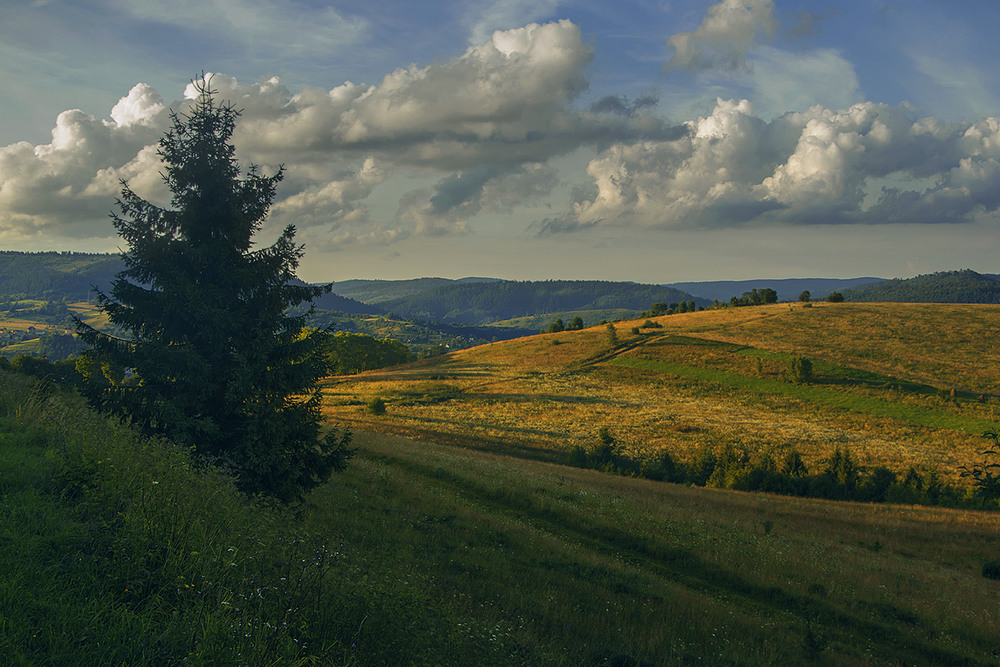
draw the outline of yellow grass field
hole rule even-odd
[[[901,473],[912,466],[955,482],[959,465],[976,461],[983,444],[981,433],[995,423],[1000,405],[1000,348],[994,341],[1000,326],[1000,306],[965,305],[816,303],[721,309],[659,317],[660,328],[635,329],[642,321],[615,323],[618,345],[612,346],[605,327],[535,336],[478,347],[392,369],[329,379],[324,386],[324,413],[329,420],[361,430],[415,436],[542,459],[559,460],[575,445],[591,447],[604,427],[634,456],[647,456],[663,449],[688,457],[706,447],[734,446],[754,455],[767,452],[777,456],[794,446],[810,467],[846,446],[863,466],[884,465]],[[814,361],[814,379],[806,386],[786,379],[785,366],[794,354]],[[388,405],[384,415],[368,414],[366,405],[379,397]]]

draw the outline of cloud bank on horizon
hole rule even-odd
[[[456,237],[487,229],[523,239],[579,236],[601,230],[620,234],[754,228],[785,229],[827,225],[996,225],[1000,211],[1000,110],[957,117],[932,116],[907,102],[874,101],[862,94],[856,69],[840,49],[810,42],[837,10],[801,11],[789,19],[772,0],[727,0],[702,6],[690,30],[662,34],[659,51],[643,55],[658,69],[659,85],[621,92],[591,85],[600,50],[573,19],[546,20],[560,5],[505,0],[460,17],[471,42],[455,57],[395,68],[374,84],[345,82],[330,88],[301,85],[293,90],[276,74],[249,84],[224,71],[208,75],[219,96],[244,110],[234,138],[242,165],[258,164],[266,171],[283,164],[287,170],[270,220],[275,227],[294,222],[308,241],[321,249],[398,245],[409,239]],[[102,118],[75,108],[59,113],[47,144],[19,141],[0,147],[0,244],[24,246],[54,240],[115,240],[107,214],[124,178],[140,194],[165,205],[170,201],[160,177],[156,142],[170,123],[170,109],[182,114],[196,92],[191,83],[170,102],[148,83],[138,82]],[[243,42],[295,35],[276,58],[356,47],[373,28],[372,19],[313,5],[292,17],[278,3],[210,2],[199,31],[219,30],[222,39]],[[947,58],[913,54],[914,68],[943,86],[969,91],[975,108],[990,108],[990,85],[976,68],[947,67]],[[115,2],[111,4],[143,21],[182,30],[204,3]],[[505,28],[518,16],[539,21]],[[226,20],[235,6],[241,21]]]

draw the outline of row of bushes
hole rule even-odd
[[[795,448],[786,449],[778,458],[768,452],[753,457],[745,450],[728,445],[717,448],[706,447],[687,461],[665,449],[649,457],[640,458],[627,455],[610,432],[605,428],[600,430],[597,443],[591,448],[575,445],[569,453],[569,463],[574,466],[674,483],[815,498],[910,504],[998,508],[997,500],[982,501],[968,490],[945,484],[935,470],[923,473],[911,467],[902,476],[882,465],[869,469],[860,466],[849,450],[836,447],[819,470],[811,471]]]

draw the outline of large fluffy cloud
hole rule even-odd
[[[575,24],[562,21],[497,32],[450,61],[398,69],[373,84],[347,82],[332,89],[302,88],[294,93],[276,76],[249,85],[222,74],[210,75],[212,88],[243,111],[234,139],[240,159],[272,172],[282,163],[287,172],[272,214],[275,224],[297,223],[313,241],[385,243],[413,236],[461,235],[475,230],[478,216],[526,212],[529,206],[556,206],[551,217],[534,225],[545,234],[611,226],[666,228],[745,225],[763,221],[790,224],[966,221],[996,214],[1000,199],[1000,119],[953,125],[920,116],[909,108],[857,101],[857,80],[836,52],[816,52],[796,64],[778,50],[758,47],[756,61],[771,80],[837,79],[839,92],[811,106],[795,97],[796,113],[762,113],[747,100],[723,98],[691,120],[672,125],[656,113],[658,98],[606,96],[588,105],[581,98],[592,53]],[[143,196],[165,203],[156,142],[170,123],[167,105],[153,88],[138,83],[101,119],[75,109],[60,113],[48,144],[16,143],[0,148],[0,239],[113,237],[107,214],[124,179]],[[771,29],[771,2],[726,2],[714,5],[699,29],[674,42],[689,63],[730,64]],[[181,114],[197,92],[193,84],[170,106]],[[582,157],[587,169],[583,177],[556,170]],[[801,87],[771,87],[769,97],[791,99]],[[732,36],[737,52],[712,51]]]
[[[468,48],[466,53],[448,63],[423,67],[412,65],[387,74],[377,86],[348,83],[328,91],[308,89],[288,98],[276,87],[247,94],[268,96],[274,103],[271,114],[253,114],[240,126],[240,145],[263,155],[272,152],[391,151],[396,163],[460,168],[481,163],[488,156],[491,161],[520,162],[549,156],[562,143],[579,142],[580,121],[566,104],[587,87],[584,69],[591,59],[590,49],[582,43],[578,27],[567,21],[496,32],[488,42]],[[222,94],[241,92],[220,84]]]
[[[839,111],[816,106],[803,113],[789,113],[766,123],[758,117],[749,101],[719,100],[711,114],[688,122],[689,135],[673,141],[651,141],[614,145],[591,161],[587,171],[593,181],[591,189],[575,203],[570,214],[547,222],[541,230],[549,233],[605,225],[629,225],[672,228],[711,225],[739,225],[753,221],[799,224],[965,222],[983,214],[996,216],[1000,200],[1000,120],[994,118],[961,126],[915,116],[909,109],[866,102]]]
[[[75,238],[107,235],[106,218],[114,195],[120,189],[119,178],[135,177],[144,181],[158,168],[158,158],[147,147],[159,137],[166,118],[166,110],[158,95],[145,84],[139,84],[112,109],[112,121],[101,120],[80,110],[68,110],[59,114],[48,144],[34,146],[24,141],[0,148],[0,238],[18,240],[53,234]]]

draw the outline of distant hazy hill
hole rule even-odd
[[[700,305],[709,305],[709,300],[698,299],[687,293],[671,287],[621,282],[591,281],[539,281],[529,282],[507,281],[454,281],[423,293],[379,303],[388,312],[423,320],[472,324],[484,324],[496,321],[548,313],[618,309],[640,311],[657,302],[669,303],[694,300]]]
[[[448,286],[457,283],[478,283],[499,282],[499,279],[485,278],[463,278],[458,280],[425,277],[416,279],[402,280],[365,280],[361,279],[333,282],[333,293],[368,304],[375,304],[404,298],[425,293],[435,288]]]
[[[707,299],[728,302],[731,296],[738,296],[753,289],[770,288],[777,292],[779,301],[796,301],[803,290],[808,290],[814,300],[824,299],[831,291],[841,291],[862,285],[882,282],[886,279],[871,277],[860,277],[849,279],[801,278],[791,279],[771,279],[731,281],[683,282],[670,284],[670,286]]]
[[[119,255],[63,252],[45,252],[33,253],[0,251],[0,294],[8,298],[35,298],[49,300],[67,298],[71,300],[85,300],[92,291],[92,286],[96,285],[102,289],[108,289],[113,276],[123,268]]]
[[[888,280],[879,284],[859,287],[844,291],[845,300],[859,302],[904,302],[927,303],[969,303],[1000,304],[1000,283],[995,278],[969,270],[961,270],[919,275],[913,278]]]

